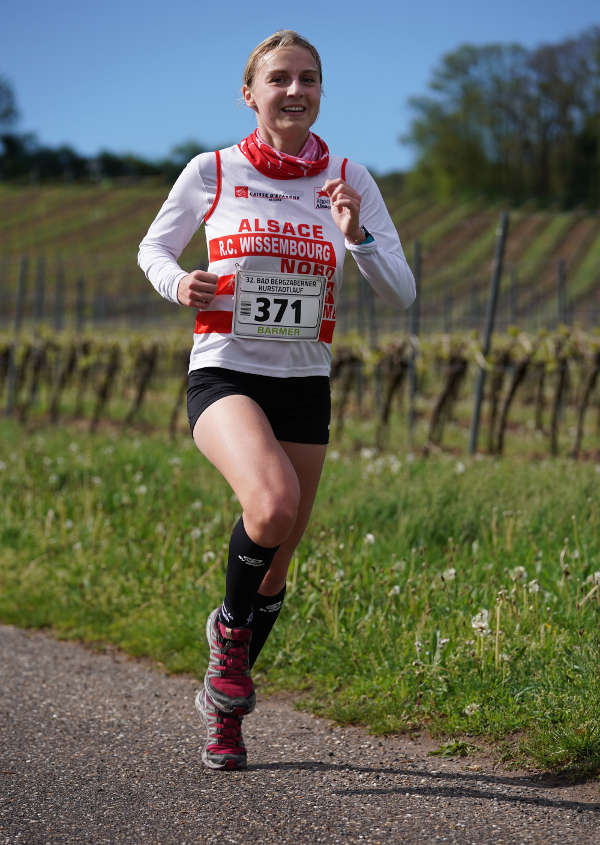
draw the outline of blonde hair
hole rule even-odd
[[[322,66],[319,54],[315,47],[308,41],[293,30],[279,30],[264,40],[256,46],[248,58],[243,75],[243,85],[251,89],[260,62],[266,55],[276,49],[295,46],[301,47],[309,51],[315,61],[319,74],[319,80],[322,84]]]

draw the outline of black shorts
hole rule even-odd
[[[220,398],[230,395],[245,395],[254,400],[264,412],[272,427],[276,439],[290,442],[314,444],[327,444],[329,440],[329,429],[331,406],[329,378],[325,376],[292,377],[284,378],[245,373],[217,367],[208,367],[191,371],[188,376],[187,401],[189,425],[192,433],[197,420],[204,410]]]

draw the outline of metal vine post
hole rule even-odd
[[[509,217],[507,212],[503,212],[500,219],[496,249],[486,316],[482,349],[482,354],[484,358],[488,355],[491,344],[500,283],[502,272],[505,244],[508,231]],[[469,444],[469,454],[476,453],[481,410],[485,383],[486,371],[485,366],[480,366],[476,386],[475,397]]]

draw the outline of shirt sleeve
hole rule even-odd
[[[361,195],[360,222],[373,237],[374,241],[364,244],[353,244],[346,240],[346,247],[351,253],[361,274],[387,304],[408,308],[415,300],[416,292],[413,274],[406,260],[398,234],[389,214],[377,185],[365,167],[348,161],[347,170],[347,182]]]
[[[159,294],[171,302],[178,303],[177,290],[179,281],[187,272],[178,264],[178,258],[202,223],[214,197],[211,183],[211,168],[215,171],[214,180],[216,187],[216,166],[214,153],[203,153],[190,161],[176,180],[168,196],[139,246],[138,264]]]

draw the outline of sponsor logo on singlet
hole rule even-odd
[[[330,202],[330,198],[326,191],[322,190],[316,187],[314,189],[314,207],[317,209],[330,209],[331,205]]]
[[[279,202],[283,200],[294,200],[298,201],[302,199],[303,191],[260,191],[249,189],[248,186],[234,186],[234,192],[235,198],[244,198],[265,199],[271,202]]]

